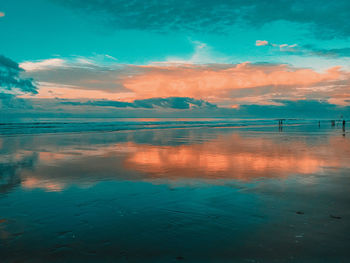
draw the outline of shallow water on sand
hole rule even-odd
[[[0,262],[237,262],[350,262],[350,134],[328,124],[303,123],[286,126],[282,130],[269,125],[238,127],[206,127],[202,125],[171,128],[106,132],[3,134],[0,139]]]

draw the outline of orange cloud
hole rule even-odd
[[[4,12],[0,12],[0,17],[4,17],[5,15],[5,13]]]
[[[224,98],[230,97],[230,92],[241,89],[252,89],[262,87],[285,87],[281,92],[285,94],[291,90],[300,87],[307,87],[330,81],[336,80],[340,78],[342,74],[339,67],[331,68],[322,74],[311,69],[297,69],[291,68],[286,65],[256,65],[248,63],[243,63],[236,65],[219,65],[215,66],[211,65],[200,66],[196,65],[184,65],[154,66],[145,66],[145,73],[124,79],[123,84],[124,87],[134,92],[137,98],[161,97],[178,96],[198,97],[203,99]],[[265,89],[261,89],[262,95]]]

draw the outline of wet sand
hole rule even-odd
[[[350,254],[350,135],[340,129],[324,125],[308,125],[285,126],[282,130],[275,126],[247,127],[235,128],[225,127],[217,128],[211,127],[105,132],[11,135],[7,134],[0,137],[0,248],[1,262],[278,262],[349,262]]]

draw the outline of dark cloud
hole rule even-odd
[[[203,100],[199,100],[191,98],[185,97],[171,97],[167,98],[153,98],[141,100],[135,100],[134,103],[140,107],[149,108],[159,107],[163,108],[184,109],[190,109],[191,107],[198,108],[216,108],[217,106],[213,104]]]
[[[350,57],[350,48],[340,48],[326,49],[318,48],[313,45],[304,45],[304,53],[309,54],[320,56],[331,57]]]
[[[329,58],[333,58],[350,57],[350,48],[347,47],[343,48],[334,48],[330,49],[320,48],[314,45],[310,44],[302,45],[303,46],[294,45],[290,45],[284,44],[280,45],[268,43],[267,41],[256,40],[256,46],[264,46],[273,47],[276,49],[273,51],[281,52],[287,55],[313,56],[319,56]]]
[[[8,90],[17,89],[25,93],[29,93],[36,94],[37,92],[37,88],[32,78],[21,78],[20,73],[24,71],[23,69],[19,67],[18,63],[15,62],[8,58],[4,56],[0,55],[0,91],[3,90]]]
[[[322,119],[327,118],[336,118],[342,115],[346,118],[350,118],[350,107],[348,106],[341,107],[330,103],[326,101],[310,100],[276,100],[276,102],[284,104],[282,106],[268,105],[242,105],[238,111],[243,116],[251,116],[277,118],[318,118]]]
[[[301,0],[192,0],[185,1],[171,0],[131,0],[127,1],[121,0],[50,0],[80,11],[95,19],[99,19],[117,29],[125,29],[148,30],[162,32],[166,32],[169,30],[217,32],[221,32],[229,30],[232,25],[243,24],[253,26],[262,26],[271,22],[280,21],[285,21],[303,24],[308,26],[320,37],[328,38],[338,36],[350,36],[350,25],[347,20],[350,14],[350,1],[346,0],[331,1],[323,0],[311,0],[307,1]]]
[[[148,109],[159,108],[182,109],[199,108],[217,108],[217,106],[213,104],[203,100],[197,100],[192,98],[184,97],[171,97],[167,98],[153,98],[141,100],[136,100],[133,102],[127,102],[104,100],[92,100],[84,102],[78,101],[62,101],[61,104],[80,106],[93,106],[106,107],[125,108],[129,107],[130,108],[144,108]]]
[[[324,100],[305,99],[295,100],[273,100],[279,105],[241,105],[237,108],[229,108],[217,106],[206,102],[188,98],[165,98],[163,99],[156,98],[133,103],[104,100],[92,101],[85,101],[54,99],[25,99],[32,104],[32,108],[23,109],[15,107],[6,111],[0,111],[0,120],[3,118],[44,118],[69,117],[74,118],[78,117],[111,118],[119,117],[128,118],[199,118],[197,117],[208,118],[214,117],[221,118],[301,118],[324,119],[332,119],[339,118],[342,114],[346,119],[350,119],[350,106],[340,106]],[[192,106],[189,109],[189,105],[203,105],[201,106]],[[154,100],[154,104],[147,104]],[[162,103],[164,107],[157,106]],[[167,102],[169,106],[164,106]],[[142,106],[141,102],[146,104]]]
[[[36,153],[32,153],[28,156],[24,156],[19,159],[21,160],[12,160],[8,162],[6,162],[0,161],[0,193],[6,193],[12,190],[16,187],[21,183],[20,173],[22,169],[31,169],[36,166],[38,159],[38,154]]]
[[[12,109],[26,109],[31,108],[31,104],[29,100],[18,98],[15,95],[3,93],[0,93],[0,108],[1,110]],[[1,117],[1,113],[0,115]]]
[[[125,76],[125,74],[137,74],[133,71],[133,67],[127,67],[123,65],[115,65],[112,67],[80,63],[71,63],[63,66],[59,65],[48,66],[48,67],[32,71],[30,70],[24,75],[32,77],[39,82],[45,82],[54,83],[60,86],[67,85],[71,88],[76,88],[78,89],[82,87],[87,90],[96,90],[96,86],[100,90],[108,92],[125,91],[125,88],[120,83]]]
[[[108,107],[123,108],[128,107],[132,107],[134,106],[133,103],[117,101],[101,100],[89,100],[89,101],[82,102],[84,101],[63,101],[60,103],[65,105],[80,106],[91,106]]]

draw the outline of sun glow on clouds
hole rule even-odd
[[[261,91],[258,90],[254,91],[258,95],[264,92],[264,87],[284,87],[285,92],[296,87],[304,87],[323,82],[338,79],[341,73],[339,67],[334,67],[323,73],[316,72],[311,69],[294,69],[284,65],[255,65],[248,63],[243,63],[236,65],[204,65],[200,66],[186,65],[175,65],[159,67],[155,66],[144,66],[148,69],[145,74],[141,74],[124,80],[123,85],[128,89],[134,92],[137,97],[168,96],[179,96],[184,95],[189,97],[212,98],[224,98],[230,96],[230,92],[236,90],[257,88],[261,87]]]
[[[340,105],[347,105],[346,100],[339,99],[339,94],[350,94],[349,86],[344,85],[350,78],[350,74],[344,71],[338,66],[329,68],[322,73],[309,68],[295,68],[286,64],[253,63],[247,62],[236,64],[227,64],[227,59],[215,53],[204,43],[193,41],[194,49],[193,55],[186,59],[170,57],[165,61],[157,62],[151,62],[146,65],[131,65],[117,63],[115,58],[111,59],[105,55],[95,58],[80,58],[70,59],[56,58],[33,62],[23,62],[20,66],[25,69],[28,76],[33,77],[40,83],[38,98],[93,99],[103,99],[129,101],[157,97],[188,97],[205,100],[222,105],[238,107],[243,104],[282,105],[274,100],[317,99],[328,100]],[[265,40],[256,40],[256,46],[277,46],[281,49],[293,49],[296,45],[282,45],[272,44]]]

